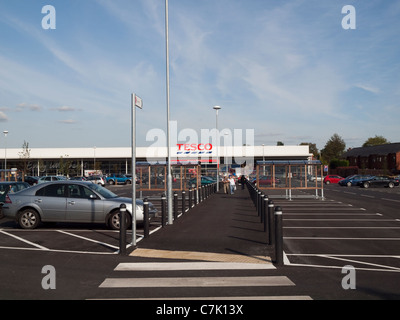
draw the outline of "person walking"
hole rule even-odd
[[[228,194],[229,193],[228,189],[229,191],[229,181],[227,176],[224,176],[223,181],[223,185],[224,193]]]
[[[229,179],[230,193],[230,194],[234,194],[234,191],[236,187],[236,184],[233,176],[231,175],[230,174],[228,181]]]

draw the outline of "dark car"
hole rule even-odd
[[[30,187],[30,186],[31,185],[26,182],[17,182],[12,181],[8,182],[0,182],[0,204],[4,204],[6,196],[9,193],[14,193]]]
[[[342,180],[341,180],[337,183],[342,186],[349,186],[347,187],[354,186],[359,186],[360,184],[360,183],[373,177],[374,176],[368,175],[351,175]]]
[[[370,178],[359,183],[360,186],[364,188],[375,187],[385,187],[392,188],[395,186],[399,186],[399,181],[398,179],[394,179],[387,176],[374,176]]]

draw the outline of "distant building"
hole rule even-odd
[[[389,144],[379,145],[375,146],[354,148],[346,152],[343,157],[349,161],[349,166],[356,166],[361,169],[381,170],[385,173],[396,174],[400,173],[400,143],[391,143]]]

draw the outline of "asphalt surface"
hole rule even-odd
[[[126,256],[117,255],[118,234],[102,229],[91,229],[86,224],[80,227],[63,225],[26,232],[16,229],[12,221],[0,220],[0,299],[39,299],[43,300],[66,299],[80,300],[91,299],[142,299],[156,301],[149,310],[152,315],[163,303],[156,300],[167,301],[185,299],[242,301],[246,299],[314,299],[318,300],[381,299],[400,299],[399,264],[400,242],[397,203],[399,196],[396,190],[386,193],[369,190],[361,194],[359,189],[337,189],[336,185],[326,189],[326,197],[324,201],[307,198],[296,198],[291,201],[278,197],[273,200],[284,210],[284,248],[286,260],[285,266],[277,267],[270,263],[274,248],[266,244],[266,236],[247,189],[238,188],[234,195],[220,193],[213,195],[175,220],[173,224],[164,228],[153,225],[150,237],[144,239],[139,232],[137,247]],[[346,265],[354,265],[356,269],[356,289],[343,289],[342,282],[345,275],[342,268]],[[43,271],[43,266],[54,266],[56,289],[44,289],[42,284],[46,275]],[[378,213],[375,204],[377,195],[390,200]],[[369,195],[361,200],[362,195]]]

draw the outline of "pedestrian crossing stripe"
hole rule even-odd
[[[173,271],[196,270],[257,270],[276,269],[272,264],[248,263],[222,262],[164,262],[162,263],[120,263],[115,269],[115,271]]]

